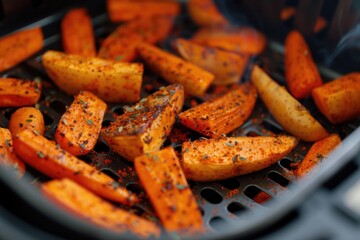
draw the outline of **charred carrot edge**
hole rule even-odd
[[[179,114],[180,122],[184,125],[209,137],[217,137],[230,132],[242,125],[248,118],[252,112],[253,108],[254,108],[257,96],[256,89],[252,84],[244,84],[238,86],[236,89],[231,91],[223,96],[210,101],[208,101],[195,107],[189,109]]]
[[[268,136],[248,137],[228,137],[220,138],[202,139],[190,142],[183,142],[182,147],[182,159],[181,164],[187,179],[204,182],[221,180],[258,171],[267,167],[275,163],[288,154],[296,147],[299,141],[293,136],[276,136],[272,137]]]
[[[160,220],[167,231],[177,231],[183,234],[188,234],[203,233],[203,225],[202,218],[195,199],[188,185],[184,174],[181,168],[179,161],[173,148],[172,147],[168,147],[156,152],[150,153],[139,157],[135,159],[134,165],[141,184],[144,188]]]
[[[185,90],[185,93],[196,96],[203,95],[214,79],[214,75],[196,66],[158,48],[149,44],[145,43],[140,43],[137,48],[138,52],[140,56],[151,69],[153,71],[158,74],[166,80],[171,83],[179,83],[183,85]]]
[[[87,57],[96,57],[96,50],[94,34],[93,28],[90,16],[88,14],[85,8],[79,8],[77,9],[73,9],[66,13],[61,22],[62,41],[63,47],[66,53],[71,54],[75,54]]]
[[[0,128],[0,164],[4,166],[12,168],[20,178],[21,177],[23,176],[25,172],[25,166],[24,162],[19,159],[15,154],[13,150],[13,143],[11,134],[9,130],[5,128]]]
[[[224,51],[216,48],[204,46],[195,43],[184,39],[177,39],[174,44],[175,47],[181,56],[188,61],[214,74],[215,78],[213,84],[219,85],[226,84],[231,84],[239,82],[243,73],[246,69],[249,57],[245,55],[232,53],[233,52]]]
[[[294,30],[287,35],[285,42],[285,71],[286,81],[290,92],[295,98],[300,99],[307,97],[315,87],[322,85],[322,80],[319,73],[311,54],[310,50],[307,44],[301,34],[298,31]]]
[[[4,37],[0,38],[0,71],[3,71],[12,67],[25,60],[32,55],[38,51],[43,48],[43,36],[41,28],[34,28],[32,29],[19,31],[11,34]]]
[[[102,129],[101,134],[102,137],[113,150],[129,161],[133,161],[135,157],[137,157],[149,152],[158,151],[161,147],[169,134],[170,134],[172,127],[176,120],[176,115],[181,111],[184,100],[184,91],[182,85],[178,84],[173,84],[163,88],[143,99],[134,106],[125,108],[125,113],[117,117],[116,121],[111,123],[108,127]]]
[[[325,84],[317,88],[313,89],[312,96],[318,109],[325,115],[330,122],[335,123],[340,123],[360,116],[360,72],[356,72],[347,74],[339,78]]]
[[[40,135],[44,135],[45,129],[45,125],[43,116],[41,112],[37,109],[33,107],[24,107],[17,109],[11,116],[11,117],[9,121],[9,129],[13,137],[14,136],[15,136],[19,133],[25,129],[29,129],[35,132]]]
[[[156,1],[146,2],[148,1],[125,1],[111,0],[107,0],[107,8],[110,20],[113,22],[119,22],[132,20],[140,18],[147,18],[152,17],[158,15],[166,15],[175,16],[179,14],[180,10],[180,4],[176,2]]]
[[[197,25],[202,26],[226,25],[230,23],[226,20],[226,19],[220,12],[217,8],[213,0],[189,0],[187,3],[187,7],[188,13],[191,18]]]
[[[260,32],[253,28],[247,27],[236,28],[234,27],[204,27],[206,28],[201,28],[195,33],[191,39],[192,41],[209,46],[216,47],[224,50],[247,55],[256,55],[261,53],[265,49],[267,41],[266,37]]]
[[[70,179],[64,178],[66,179],[52,180],[41,185],[41,189],[43,193],[53,201],[71,212],[86,219],[91,222],[114,231],[122,233],[129,231],[142,238],[155,237],[159,237],[160,233],[160,228],[155,224],[136,215],[119,208],[104,200]]]
[[[104,40],[98,53],[98,57],[117,61],[128,62],[132,61],[137,56],[136,47],[138,43],[144,41],[149,43],[154,44],[165,39],[172,27],[174,18],[170,16],[156,16],[149,18],[144,18],[131,21],[120,26]]]
[[[102,125],[103,120],[107,106],[105,102],[104,102],[91,92],[81,91],[75,98],[73,102],[62,116],[58,124],[55,134],[55,138],[60,147],[75,156],[84,155],[90,152],[94,147],[97,142]]]
[[[17,156],[36,169],[52,178],[69,178],[80,184],[91,191],[107,199],[125,204],[133,204],[137,199],[134,195],[130,194],[126,189],[121,186],[109,176],[99,171],[94,167],[90,165],[70,154],[42,136],[37,134],[30,130],[26,129],[17,135],[14,139],[14,150]]]
[[[34,105],[40,99],[41,93],[41,83],[36,80],[34,81],[17,79],[13,78],[0,78],[0,107],[18,107]]]
[[[299,177],[301,177],[309,173],[314,167],[314,166],[318,164],[332,152],[341,142],[339,135],[335,134],[331,134],[331,135],[321,140],[314,143],[309,150],[306,155],[302,162],[299,165],[295,172],[295,174]]]

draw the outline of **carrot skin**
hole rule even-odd
[[[29,129],[41,135],[44,135],[45,129],[45,125],[43,116],[41,112],[37,109],[33,107],[24,107],[17,109],[11,116],[11,117],[9,121],[9,129],[13,137],[14,136],[15,136],[19,133],[25,129]]]
[[[188,1],[187,2],[187,9],[188,13],[191,18],[197,25],[202,26],[207,26],[226,25],[230,23],[226,20],[226,19],[220,12],[217,8],[213,0],[190,0]]]
[[[96,50],[94,34],[93,28],[90,16],[88,14],[85,8],[76,8],[78,9],[73,9],[66,13],[61,22],[62,42],[64,51],[69,54],[75,54],[87,57],[96,57]]]
[[[0,78],[0,107],[15,107],[30,106],[35,104],[40,99],[41,93],[41,83],[37,81],[31,81],[12,78]]]

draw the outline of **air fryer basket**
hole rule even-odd
[[[188,181],[203,214],[204,223],[210,233],[203,237],[220,239],[236,237],[252,238],[262,236],[292,239],[327,239],[358,236],[360,215],[351,203],[351,189],[360,178],[360,160],[359,156],[360,136],[359,119],[335,126],[330,124],[318,110],[311,99],[307,99],[302,102],[316,119],[331,132],[336,132],[344,139],[342,147],[333,153],[316,173],[299,181],[293,176],[293,165],[301,161],[311,145],[301,142],[293,152],[275,164],[261,171],[221,181],[206,183]],[[66,213],[41,197],[37,188],[38,184],[49,179],[28,166],[28,172],[24,179],[18,180],[10,173],[0,167],[1,191],[8,194],[0,203],[0,236],[11,236],[24,239],[30,236],[53,238],[77,238],[96,239],[131,238],[135,236],[117,234],[82,221]],[[63,6],[50,7],[52,1],[32,1],[33,13],[27,12],[22,21],[14,24],[12,19],[6,15],[6,4],[2,5],[2,35],[20,28],[41,25],[44,31],[45,41],[43,50],[14,68],[1,73],[1,77],[16,77],[24,79],[33,79],[38,76],[43,80],[44,86],[41,98],[36,106],[44,115],[46,127],[45,137],[52,139],[58,122],[66,107],[72,102],[72,98],[55,87],[44,71],[41,64],[41,54],[50,49],[61,50],[60,20],[65,12],[72,7],[81,6],[87,7],[93,20],[97,43],[111,32],[116,26],[108,21],[104,2],[100,1],[79,1],[74,4],[67,0]],[[129,190],[141,196],[143,201],[129,210],[150,220],[158,221],[139,183],[132,164],[124,160],[114,152],[100,139],[92,152],[81,158],[116,179]],[[265,52],[253,61],[265,68],[272,78],[284,85],[283,50],[282,38],[287,27],[280,29],[278,25],[275,37],[269,33],[269,44]],[[240,136],[250,136],[283,133],[282,129],[270,115],[259,98],[253,114],[245,124],[229,135]],[[160,46],[171,51],[170,43],[176,36],[188,37],[196,28],[185,13],[177,18],[173,34]],[[142,94],[142,98],[155,91],[165,82],[153,75],[146,68]],[[344,67],[337,68],[331,65],[321,65],[319,69],[324,81],[329,81],[343,74]],[[110,104],[102,125],[107,126],[117,115],[122,113],[122,105]],[[0,127],[7,127],[9,118],[16,108],[2,108],[0,116]],[[320,32],[317,36],[313,36],[311,43],[316,47],[325,34]],[[180,143],[167,141],[165,145],[171,145],[179,151]],[[194,139],[199,138],[199,134],[191,133],[190,137]],[[305,34],[309,35],[306,26],[300,26]],[[186,100],[185,109],[190,107],[190,100]],[[241,81],[248,81],[248,72]],[[205,99],[193,98],[199,103]],[[155,87],[149,89],[150,84]],[[181,128],[180,123],[175,126]],[[279,3],[284,1],[273,1]],[[219,5],[222,10],[224,6]]]

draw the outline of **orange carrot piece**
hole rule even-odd
[[[136,158],[134,164],[140,183],[144,188],[160,220],[167,231],[177,231],[184,234],[193,234],[203,232],[203,224],[201,215],[195,199],[189,187],[173,147],[168,147],[156,152],[150,153]]]
[[[166,15],[175,16],[179,14],[180,10],[180,3],[173,1],[150,1],[116,0],[107,0],[107,8],[110,20],[113,22],[118,22],[127,21],[140,18],[147,18],[159,15]]]
[[[327,83],[319,87],[313,89],[312,96],[318,108],[327,118],[330,122],[335,123],[340,123],[360,116],[360,72],[353,72],[355,73],[350,73],[330,82]]]
[[[16,155],[13,150],[13,143],[11,134],[9,130],[5,128],[0,128],[0,165],[4,166],[9,167],[14,170],[18,177],[22,177],[24,175],[25,171],[25,166],[24,162],[19,159]]]
[[[94,194],[75,182],[67,178],[64,179],[52,180],[41,185],[41,189],[43,193],[53,201],[71,212],[93,223],[120,233],[131,232],[142,238],[155,237],[159,237],[160,233],[160,228],[155,224],[136,215],[115,206]]]
[[[184,100],[184,92],[183,87],[179,84],[174,84],[163,88],[145,98],[134,106],[125,108],[125,113],[117,118],[115,122],[111,123],[109,127],[104,128],[101,132],[102,137],[114,151],[118,153],[129,161],[133,161],[135,157],[141,156],[145,153],[151,152],[159,150],[170,133],[173,125],[175,123],[177,114],[181,111]]]
[[[71,105],[62,116],[57,127],[55,134],[55,138],[60,147],[75,156],[84,155],[90,152],[94,147],[97,142],[101,129],[104,116],[107,106],[105,102],[104,102],[91,92],[85,91],[81,91],[75,98]]]
[[[208,27],[206,28],[202,28],[196,32],[192,39],[194,41],[200,44],[219,48],[225,50],[238,53],[250,55],[256,55],[261,53],[264,49],[267,41],[264,35],[255,29],[247,27],[238,28],[232,27]]]
[[[33,107],[24,107],[17,109],[11,116],[11,117],[9,121],[9,129],[11,133],[14,137],[19,133],[25,129],[29,129],[40,135],[44,135],[45,129],[45,125],[43,116],[41,112],[37,109]]]
[[[205,26],[226,25],[230,23],[226,20],[226,19],[220,12],[215,4],[213,0],[190,0],[188,1],[187,2],[187,9],[188,13],[191,18],[197,25],[201,26]]]
[[[216,181],[250,173],[266,168],[275,163],[288,154],[297,146],[298,140],[291,136],[282,136],[235,137],[202,139],[191,142],[184,142],[182,145],[182,159],[181,164],[187,179],[191,179],[197,181]]]
[[[171,83],[179,83],[183,85],[186,93],[197,96],[203,95],[214,79],[214,75],[176,56],[166,52],[156,47],[146,43],[140,43],[137,48],[140,56],[151,69],[153,71],[158,74],[166,80]]]
[[[225,51],[211,47],[203,46],[193,42],[183,39],[177,39],[174,44],[176,49],[183,58],[192,63],[214,74],[215,78],[213,84],[219,85],[224,84],[230,84],[239,82],[240,79],[247,66],[248,60],[248,56]]]
[[[209,137],[217,137],[229,133],[243,124],[251,114],[255,104],[257,96],[256,89],[252,84],[244,84],[237,87],[237,88],[222,96],[189,109],[179,114],[180,122],[184,125]]]
[[[297,10],[293,7],[286,7],[282,9],[280,13],[280,18],[282,21],[286,21],[293,17],[295,15],[296,11]]]
[[[17,107],[34,105],[40,99],[41,93],[41,83],[37,81],[31,81],[12,78],[0,78],[0,107]]]
[[[66,53],[71,54],[75,54],[87,57],[96,57],[96,50],[94,34],[93,28],[90,16],[88,14],[85,8],[76,8],[78,9],[73,9],[66,13],[61,22],[62,40],[63,48]]]
[[[151,18],[144,18],[131,21],[120,26],[104,40],[98,53],[98,57],[106,59],[125,62],[133,61],[137,54],[136,51],[136,47],[138,43],[144,41],[149,43],[154,44],[165,39],[168,35],[173,25],[173,17],[169,16],[155,16]]]
[[[311,147],[303,160],[299,165],[295,172],[295,174],[299,177],[301,177],[307,174],[318,164],[332,152],[341,142],[341,141],[340,137],[336,134],[332,134],[327,137],[314,143]]]
[[[26,129],[17,135],[14,139],[14,150],[18,157],[19,157],[34,168],[52,178],[69,178],[80,184],[86,188],[104,198],[117,202],[125,204],[133,204],[137,199],[137,198],[120,185],[109,176],[99,171],[94,167],[88,164],[65,151],[51,141],[42,136],[37,134],[30,130]]]
[[[302,35],[298,31],[294,30],[287,35],[285,42],[285,74],[288,87],[290,92],[295,98],[300,99],[307,97],[315,87],[322,85],[322,80],[319,73],[316,65],[313,59],[309,48]]]
[[[19,31],[11,34],[4,37],[0,38],[0,71],[3,71],[12,67],[25,60],[32,55],[38,51],[43,48],[43,36],[41,28],[34,28],[32,29]]]

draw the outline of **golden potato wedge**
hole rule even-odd
[[[255,65],[252,71],[251,79],[258,90],[258,93],[272,115],[286,131],[290,133],[304,141],[311,142],[316,141],[328,136],[328,133],[318,121],[314,119],[304,106],[288,93],[288,91],[273,80],[259,67]]]
[[[182,146],[182,159],[181,163],[187,179],[191,179],[197,181],[212,181],[225,179],[257,171],[265,168],[273,164],[285,156],[296,147],[298,141],[295,137],[287,136],[277,136],[273,137],[265,136],[258,136],[256,137],[234,137],[215,139],[202,139],[191,142],[184,142]]]
[[[134,106],[125,108],[125,113],[117,118],[117,120],[108,127],[101,129],[101,136],[114,151],[118,153],[129,161],[133,161],[135,157],[137,157],[146,153],[159,150],[163,143],[166,139],[172,128],[172,126],[175,122],[176,116],[182,109],[184,98],[184,91],[182,85],[178,84],[174,84],[161,89],[153,94],[142,100]]]
[[[49,76],[60,89],[71,95],[76,95],[82,90],[90,91],[106,102],[137,102],[140,98],[140,90],[142,82],[143,66],[142,64],[134,63],[124,63],[111,61],[97,58],[85,57],[74,55],[69,55],[56,51],[49,50],[42,57],[42,62]]]

